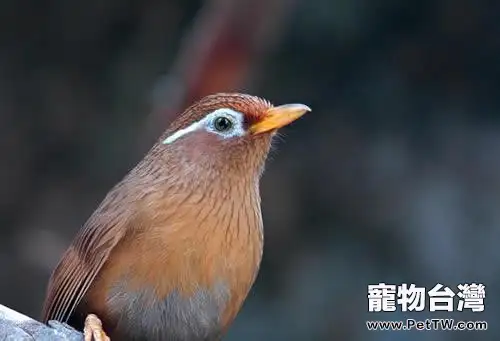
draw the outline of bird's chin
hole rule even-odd
[[[264,133],[253,135],[252,134],[252,139],[256,141],[258,141],[258,143],[271,143],[271,142],[273,139],[278,133],[278,129],[275,129]]]

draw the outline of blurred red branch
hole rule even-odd
[[[162,86],[157,92],[152,114],[148,120],[146,130],[141,142],[149,141],[154,136],[158,136],[167,125],[182,109],[195,100],[210,93],[226,91],[238,91],[243,85],[244,81],[248,79],[252,66],[273,44],[277,38],[287,13],[293,6],[294,0],[212,0],[207,3],[198,16],[191,31],[187,33],[171,72],[168,76],[167,87]]]

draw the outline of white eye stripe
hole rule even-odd
[[[190,125],[175,132],[166,138],[162,143],[165,144],[170,144],[182,137],[190,133],[203,128],[210,132],[218,135],[224,138],[228,138],[236,136],[242,136],[246,134],[243,123],[244,119],[243,114],[228,108],[220,108],[208,114],[202,119]],[[233,123],[232,129],[222,132],[216,130],[213,123],[216,117],[226,117]]]
[[[201,120],[196,122],[185,128],[183,128],[175,132],[166,138],[163,142],[163,144],[169,144],[175,141],[185,135],[195,131],[199,129],[200,127],[204,126],[204,124],[203,120]]]

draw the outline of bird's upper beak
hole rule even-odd
[[[266,112],[261,119],[249,127],[249,131],[253,134],[259,134],[267,132],[278,129],[287,125],[296,120],[302,116],[307,112],[312,111],[309,107],[303,104],[286,104],[279,106],[270,108]]]

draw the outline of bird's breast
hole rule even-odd
[[[167,339],[172,340],[217,340],[236,316],[253,283],[258,270],[262,253],[262,230],[260,212],[251,208],[242,209],[240,202],[226,205],[215,202],[193,212],[181,208],[173,214],[157,215],[125,238],[113,251],[92,287],[86,300],[95,313],[102,311],[111,318],[116,330],[128,336],[138,333],[137,338],[143,340]]]

